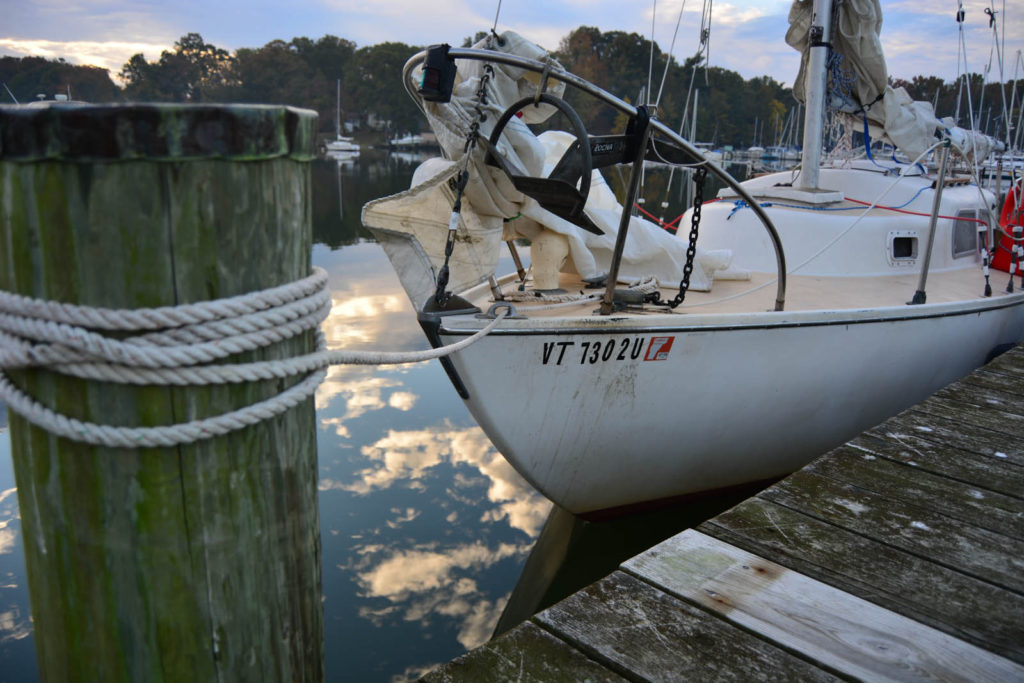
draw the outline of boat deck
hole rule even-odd
[[[843,310],[902,306],[912,299],[918,285],[919,273],[915,270],[904,274],[882,277],[834,277],[799,275],[789,275],[787,280],[785,311]],[[709,292],[691,290],[675,313],[738,313],[773,310],[776,293],[775,274],[753,273],[749,280],[716,280]],[[927,303],[944,303],[974,299],[983,296],[985,281],[980,267],[929,274],[926,286]],[[570,317],[591,315],[596,307],[593,300],[553,307],[544,304],[558,301],[558,295],[547,301],[532,297],[532,281],[528,275],[525,292],[518,292],[519,280],[502,281],[502,289],[519,311],[533,317]],[[568,294],[602,296],[604,289],[586,289],[586,284],[575,275],[561,274],[559,285]],[[993,270],[990,280],[994,297],[1003,296],[1009,278],[1007,273]],[[471,301],[485,310],[495,301],[487,288],[479,287]],[[628,309],[627,314],[662,314],[670,311],[666,308],[648,305],[642,310]],[[671,300],[678,290],[661,288],[662,300]],[[1016,279],[1015,290],[1020,291],[1020,280]]]
[[[1024,348],[1018,347],[916,406],[874,428],[742,504],[625,562],[618,571],[537,615],[502,636],[427,675],[427,680],[761,680],[908,679],[993,681],[1024,680],[1024,456]]]

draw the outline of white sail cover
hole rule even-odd
[[[484,163],[484,151],[479,145],[469,158],[470,180],[465,192],[466,199],[489,233],[507,218],[520,216],[506,225],[505,238],[530,235],[539,227],[564,235],[568,242],[571,265],[584,278],[596,278],[608,272],[616,237],[621,209],[599,172],[594,172],[586,213],[606,234],[594,235],[544,209],[536,201],[519,193],[502,171]],[[649,222],[634,217],[618,277],[626,283],[651,275],[667,286],[676,286],[681,278],[686,258],[686,243]],[[485,62],[467,60],[460,62],[454,92],[449,104],[423,102],[427,117],[448,159],[461,158],[471,125],[477,118],[475,113],[481,81],[485,74]],[[558,110],[549,105],[527,106],[521,116],[510,119],[497,145],[499,152],[532,175],[542,176],[548,173],[574,138],[570,134],[535,136],[526,124],[542,122]],[[507,65],[493,64],[486,86],[485,120],[478,125],[481,136],[488,137],[501,114],[516,101],[536,94],[541,75]],[[511,31],[501,34],[501,43],[489,37],[474,47],[485,47],[542,61],[550,58],[543,49]],[[691,289],[709,290],[716,270],[729,266],[729,254],[698,254],[691,279]],[[551,79],[547,92],[560,96],[565,84]],[[426,180],[431,173],[424,170],[413,181]],[[430,164],[427,169],[443,170],[441,166]]]
[[[936,141],[935,132],[945,127],[936,117],[931,103],[912,100],[903,88],[894,89],[887,84],[887,69],[880,39],[882,16],[879,0],[844,0],[834,5],[835,29],[831,39],[833,52],[841,56],[835,73],[847,75],[841,81],[851,80],[848,91],[836,90],[834,80],[830,103],[855,118],[851,125],[863,127],[863,115],[867,115],[870,136],[895,144],[912,160],[924,152]],[[790,27],[786,35],[786,42],[802,53],[801,65],[793,90],[797,100],[806,101],[806,77],[809,37],[813,14],[811,0],[794,0],[789,13]]]

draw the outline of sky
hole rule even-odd
[[[580,25],[652,35],[663,51],[670,47],[682,3],[684,12],[672,54],[680,61],[696,52],[703,0],[501,0],[471,2],[464,0],[296,0],[287,2],[260,0],[4,0],[0,24],[0,55],[62,57],[71,63],[90,64],[109,69],[113,77],[133,54],[142,53],[153,62],[182,35],[199,32],[207,42],[230,51],[243,47],[259,47],[275,39],[335,35],[365,46],[393,40],[415,46],[446,42],[459,46],[464,38],[497,24],[499,31],[512,29],[548,49],[555,49],[563,36]],[[798,55],[783,42],[790,0],[719,0],[713,3],[710,64],[735,71],[747,78],[767,75],[790,86],[797,70]],[[891,77],[908,79],[916,75],[935,75],[952,82],[963,69],[959,32],[955,17],[958,0],[882,0],[883,24],[881,35]],[[999,81],[999,67],[986,8],[995,8],[1000,33],[1005,79],[1024,76],[1024,63],[1018,55],[1024,47],[1024,8],[1018,0],[961,0],[966,14],[964,37],[967,68],[974,73],[986,73],[988,81]]]

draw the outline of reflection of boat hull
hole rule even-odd
[[[324,143],[321,151],[326,154],[348,154],[356,156],[360,153],[360,146],[351,138],[338,138],[340,139],[330,140]]]
[[[989,356],[1024,336],[1024,294],[993,300],[843,312],[766,313],[756,313],[715,324],[713,316],[688,315],[684,326],[676,320],[594,319],[590,323],[551,321],[564,329],[539,330],[535,321],[510,321],[487,339],[451,357],[456,371],[466,386],[468,408],[509,462],[550,499],[574,513],[586,513],[781,476],[923,398],[985,362]],[[470,316],[444,319],[440,342],[451,343],[482,323]],[[655,360],[659,348],[666,349],[663,360]]]

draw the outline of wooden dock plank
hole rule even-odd
[[[940,680],[1000,681],[1024,679],[1023,666],[888,610],[693,530],[680,534],[624,564],[625,568],[667,591],[717,613],[726,619],[843,674],[860,678],[879,679],[930,678]]]
[[[1014,593],[861,535],[841,529],[791,509],[755,497],[699,526],[701,532],[760,556],[770,558],[786,567],[875,603],[1018,662],[1024,663],[1024,596]]]
[[[961,380],[960,383],[972,385],[982,388],[1014,394],[1019,390],[1022,378],[1020,375],[1008,374],[990,368],[987,366],[969,375]]]
[[[1007,352],[998,357],[988,364],[983,367],[986,372],[996,372],[1007,375],[1020,377],[1024,378],[1024,354],[1019,346],[1014,349]]]
[[[586,681],[616,683],[626,680],[614,672],[598,664],[557,638],[530,622],[525,622],[496,639],[430,672],[421,679],[429,683],[450,683],[454,681],[471,681],[475,683],[504,683],[512,680],[527,683],[549,683]]]
[[[906,503],[935,511],[974,526],[1019,539],[1024,539],[1024,507],[1020,499],[946,477],[921,470],[906,464],[894,462],[845,445],[832,451],[828,457],[818,459],[803,470],[814,473],[882,495],[892,503]]]
[[[975,452],[1019,466],[1024,466],[1024,432],[1019,436],[985,430],[965,430],[964,425],[955,419],[950,421],[948,412],[945,417],[913,408],[868,431],[872,434],[882,434],[893,431],[917,435],[921,438],[943,445]]]
[[[723,680],[730,681],[762,678],[769,671],[777,679],[814,681],[835,680],[833,675],[759,638],[737,630],[706,612],[683,602],[623,572],[616,572],[534,617],[536,622],[557,633],[592,658],[617,669],[628,671],[643,680],[662,681],[698,680],[703,681]]]
[[[1024,416],[1024,412],[1018,397],[1009,386],[1000,388],[994,388],[990,386],[981,386],[973,382],[963,381],[954,383],[935,392],[934,397],[970,404],[982,410],[994,410],[993,416],[998,419],[1005,414],[1017,418]]]
[[[1019,593],[1024,593],[1024,542],[1004,535],[973,527],[931,510],[911,505],[897,506],[883,496],[809,472],[801,471],[759,494],[763,498],[805,513],[840,528],[860,534]]]
[[[917,434],[885,428],[866,432],[850,441],[849,445],[880,457],[904,463],[915,468],[974,485],[1009,496],[1024,499],[1024,467],[1011,464],[1004,459],[982,455],[965,450],[952,447],[923,438]]]
[[[950,399],[934,395],[915,407],[916,412],[924,412],[951,421],[958,427],[971,427],[975,431],[983,430],[998,435],[1016,436],[1024,434],[1024,416],[1000,410],[992,406],[981,406],[968,402]]]

